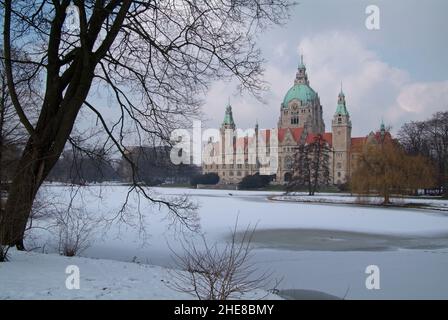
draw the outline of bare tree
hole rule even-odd
[[[397,136],[400,142],[405,149],[407,153],[414,155],[421,154],[427,156],[429,155],[429,150],[425,133],[427,124],[423,121],[419,121],[417,122],[412,122],[404,124],[399,131]]]
[[[252,254],[251,242],[255,229],[246,228],[240,237],[237,232],[237,223],[236,223],[231,236],[230,242],[221,248],[216,242],[211,246],[203,235],[198,243],[191,241],[182,244],[183,248],[183,252],[179,254],[172,250],[178,270],[172,271],[172,282],[170,286],[177,291],[191,294],[196,296],[200,300],[226,300],[232,298],[240,298],[245,294],[264,287],[268,283],[269,273],[260,273],[257,277],[258,271],[253,262],[251,262]]]
[[[23,249],[23,235],[36,193],[61,155],[81,112],[90,112],[102,126],[106,137],[133,167],[132,161],[125,155],[126,128],[133,127],[136,137],[146,134],[166,142],[172,129],[186,124],[197,114],[201,96],[211,80],[235,77],[239,80],[242,88],[256,94],[263,88],[260,52],[255,45],[255,35],[268,25],[281,23],[287,16],[292,3],[288,0],[258,0],[236,1],[224,0],[202,1],[179,0],[159,1],[116,0],[74,0],[75,8],[71,4],[72,0],[1,0],[4,19],[3,38],[5,67],[9,92],[16,112],[27,132],[28,139],[13,178],[5,210],[1,218],[1,243],[12,244]],[[33,75],[46,79],[41,91],[43,100],[38,107],[38,117],[34,121],[25,110],[14,79],[13,63],[33,66]],[[129,191],[137,190],[149,200],[168,207],[175,218],[188,225],[192,206],[182,198],[177,201],[154,198],[135,180]],[[110,92],[118,111],[118,118],[112,121],[107,118],[101,102],[95,98],[92,88]],[[27,61],[12,58],[11,49],[13,44],[22,48],[33,61]],[[77,24],[68,21],[67,12],[75,12]]]
[[[330,149],[327,143],[321,134],[317,134],[311,143],[302,145],[298,147],[294,157],[293,172],[292,176],[287,186],[288,191],[296,190],[299,188],[307,188],[310,195],[314,195],[316,191],[318,191],[321,186],[327,186],[330,182],[329,159]]]
[[[448,194],[448,112],[437,112],[429,119],[424,121],[412,122],[404,124],[398,133],[398,137],[406,152],[412,155],[421,155],[432,160],[437,170],[437,184],[443,191],[446,197]]]

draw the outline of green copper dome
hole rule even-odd
[[[284,98],[283,105],[283,107],[287,107],[289,102],[294,99],[297,99],[304,102],[311,101],[315,99],[316,99],[317,95],[315,91],[307,85],[305,84],[295,84],[287,93]]]

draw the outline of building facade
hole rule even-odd
[[[336,185],[346,183],[356,168],[358,158],[362,151],[362,146],[369,142],[377,142],[390,136],[382,123],[380,130],[363,137],[352,137],[351,133],[352,125],[342,87],[337,99],[336,109],[333,116],[330,132],[325,132],[325,124],[323,118],[323,110],[318,93],[310,85],[305,65],[302,57],[298,67],[293,86],[289,89],[280,105],[280,115],[276,129],[259,130],[258,123],[254,126],[253,133],[242,136],[238,136],[231,105],[227,105],[223,122],[220,129],[220,141],[209,141],[207,146],[202,168],[204,173],[214,172],[220,175],[220,183],[239,183],[244,176],[257,173],[268,174],[267,169],[258,159],[259,155],[260,141],[266,145],[267,150],[277,154],[276,161],[275,182],[281,184],[288,182],[292,174],[295,152],[296,154],[298,145],[312,143],[317,135],[321,135],[329,147],[330,181]],[[278,136],[274,147],[272,144],[272,138]]]

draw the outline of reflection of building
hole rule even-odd
[[[280,116],[278,122],[278,168],[276,174],[276,182],[283,183],[289,179],[295,153],[298,145],[312,142],[319,133],[330,147],[330,171],[331,181],[335,184],[340,184],[346,182],[356,167],[357,158],[362,151],[362,146],[367,142],[377,142],[385,138],[390,138],[390,134],[385,130],[384,123],[377,133],[371,133],[366,137],[351,137],[351,130],[352,126],[347,108],[345,97],[342,88],[338,96],[336,110],[333,117],[331,132],[325,132],[325,125],[323,119],[323,111],[319,96],[310,86],[306,69],[302,57],[293,85],[286,94],[280,106]],[[268,143],[272,130],[259,130],[256,124],[253,136],[236,137],[236,133],[229,137],[233,140],[231,151],[235,156],[235,162],[231,164],[224,162],[226,138],[224,131],[229,129],[235,132],[236,126],[233,118],[232,109],[228,104],[221,128],[221,143],[213,142],[210,148],[216,158],[217,154],[222,160],[212,164],[208,163],[203,165],[203,173],[214,172],[218,173],[223,183],[237,183],[246,175],[253,174],[261,170],[260,166],[254,161],[247,161],[256,156],[254,151],[249,148],[256,137],[261,138]]]

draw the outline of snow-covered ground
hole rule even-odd
[[[254,261],[260,271],[272,271],[274,278],[283,278],[279,289],[302,289],[317,290],[341,297],[347,293],[347,298],[375,299],[414,298],[448,299],[448,278],[445,273],[448,268],[448,218],[445,212],[399,208],[383,208],[303,203],[269,200],[273,196],[283,196],[280,192],[266,192],[155,188],[155,192],[169,198],[186,193],[199,205],[199,221],[201,230],[210,242],[225,243],[237,219],[239,228],[243,229],[249,224],[258,226],[254,241]],[[127,187],[122,186],[89,186],[76,191],[76,204],[98,220],[91,247],[81,254],[88,257],[173,267],[171,249],[180,252],[182,237],[179,233],[179,227],[171,224],[171,219],[167,219],[166,210],[140,202],[142,216],[138,215],[137,199],[132,195],[130,201],[133,205],[123,218],[126,223],[117,218],[117,212],[126,196]],[[28,247],[36,247],[36,251],[57,252],[57,241],[54,232],[42,229],[32,229],[28,241]],[[74,193],[64,186],[46,186],[43,196],[55,203],[67,204]],[[367,275],[365,271],[368,265],[377,265],[381,272],[381,290],[367,290],[365,284]],[[113,224],[106,223],[108,219],[116,217]],[[194,237],[193,233],[185,232],[186,238]],[[36,226],[43,226],[48,222],[40,221]]]
[[[305,193],[292,193],[285,195],[276,195],[271,197],[272,200],[311,203],[353,204],[364,205],[375,205],[383,203],[383,198],[379,197],[359,197],[346,194],[319,193],[314,196],[309,196]],[[419,198],[403,197],[396,197],[391,199],[393,205],[398,206],[405,206],[423,209],[431,209],[444,211],[448,211],[448,200],[440,199],[436,197]]]
[[[0,299],[159,299],[181,300],[188,299],[195,299],[193,295],[175,290],[172,284],[172,272],[162,267],[150,265],[97,259],[74,257],[70,258],[51,254],[41,254],[11,250],[10,255],[11,262],[0,263]],[[262,290],[256,290],[241,297],[243,299],[276,299],[279,297]],[[79,270],[80,275],[79,290],[76,283],[72,281],[72,276]],[[75,266],[79,269],[75,271],[71,266]]]

